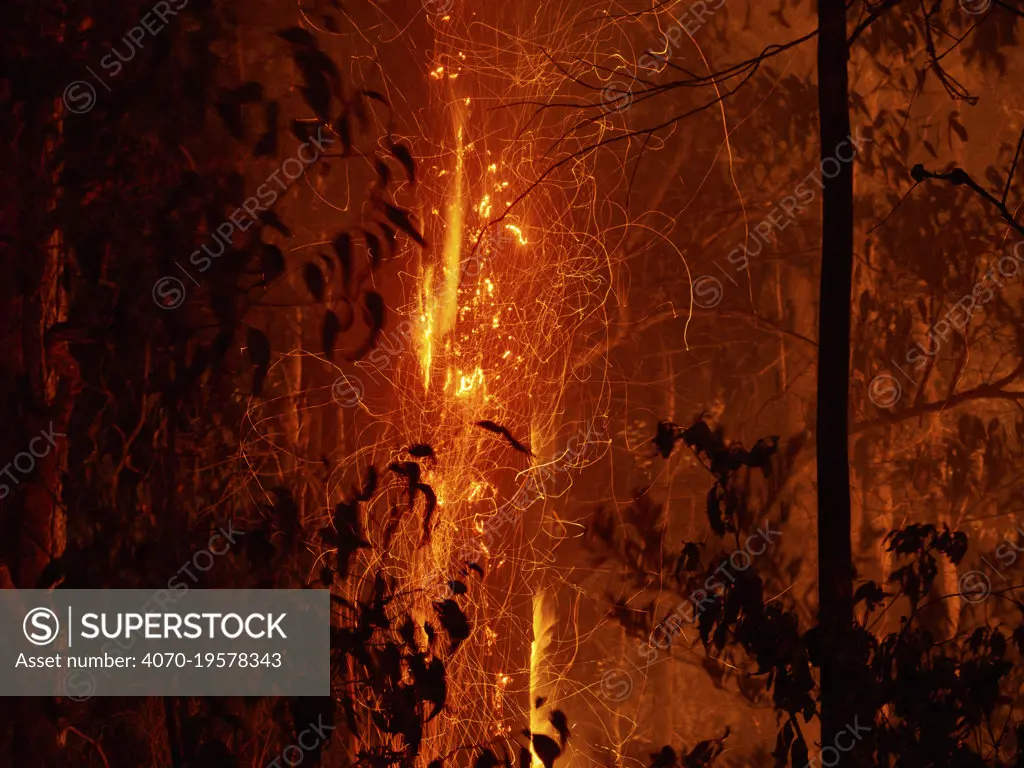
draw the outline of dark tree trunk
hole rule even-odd
[[[850,486],[849,482],[848,421],[851,292],[853,259],[853,163],[839,162],[839,173],[830,179],[823,174],[821,287],[820,291],[817,408],[818,538],[819,618],[824,644],[820,671],[821,747],[833,747],[837,734],[853,722],[855,712],[851,682],[853,678],[848,653],[853,625]],[[829,173],[834,172],[836,152],[850,134],[848,102],[848,49],[844,0],[818,0],[819,32],[817,61],[819,92],[820,145],[822,168]],[[853,753],[842,754],[839,765],[855,765]]]

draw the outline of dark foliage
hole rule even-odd
[[[890,573],[886,589],[869,580],[856,586],[855,601],[862,609],[853,631],[857,656],[850,660],[856,673],[849,683],[858,712],[865,712],[865,721],[850,724],[859,758],[895,768],[974,766],[1009,768],[1022,765],[1024,729],[1015,726],[1020,654],[1024,649],[1024,622],[1012,629],[984,624],[949,639],[938,638],[922,624],[922,613],[932,600],[941,557],[954,566],[962,562],[968,550],[967,534],[928,524],[913,524],[891,531],[883,541],[900,564]],[[725,579],[715,577],[718,562],[701,571],[697,545],[686,544],[675,565],[675,576],[686,582],[681,592],[706,587],[708,600],[696,617],[700,640],[709,656],[737,646],[748,660],[747,675],[762,678],[783,721],[773,753],[775,768],[803,768],[816,750],[806,740],[800,725],[820,716],[815,670],[822,664],[820,627],[800,631],[797,616],[779,601],[766,600],[760,576],[753,567]],[[719,482],[741,466],[764,466],[775,447],[775,441],[761,441],[750,451],[722,444],[701,420],[686,430],[663,421],[654,440],[660,451],[683,439],[706,463]],[[651,766],[709,765],[720,752],[724,738],[703,743],[682,758],[669,746],[651,756]],[[901,630],[881,637],[871,630],[876,618],[899,605],[905,607]],[[636,626],[638,612],[621,606],[620,620],[632,622],[632,631],[649,638],[650,622]],[[1008,588],[1006,596],[1024,616],[1024,607]],[[708,524],[720,536],[726,532],[711,515]],[[956,595],[939,595],[938,600],[962,600]]]

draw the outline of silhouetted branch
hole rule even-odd
[[[965,171],[958,166],[945,173],[937,173],[926,170],[923,165],[919,163],[912,168],[911,174],[913,179],[918,182],[926,180],[946,180],[955,186],[966,185],[980,196],[1000,213],[1001,217],[1015,230],[1020,234],[1024,236],[1024,226],[1017,221],[1006,205],[1005,200],[1005,192],[1002,200],[998,199],[982,187]],[[1020,150],[1020,144],[1018,144],[1018,154]],[[1015,157],[1014,167],[1017,161]],[[1010,180],[1008,178],[1007,189]]]

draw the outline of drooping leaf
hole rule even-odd
[[[554,710],[549,718],[552,725],[558,732],[562,749],[564,749],[567,741],[571,737],[571,732],[568,726],[567,719],[564,713],[560,710]]]
[[[272,244],[263,243],[261,248],[260,257],[263,280],[261,285],[267,285],[281,275],[285,270],[285,258],[280,248]]]
[[[950,130],[954,132],[958,136],[961,141],[966,142],[968,139],[968,133],[958,119],[958,113],[955,112],[950,114],[949,119],[949,124]]]
[[[491,748],[484,748],[479,756],[474,763],[474,768],[497,768],[501,763]]]
[[[534,752],[546,768],[553,768],[555,761],[561,754],[561,749],[556,741],[550,737],[543,734],[533,733],[531,740]]]
[[[391,172],[388,166],[380,157],[375,159],[375,168],[381,188],[386,187],[390,181]]]
[[[331,126],[333,130],[338,136],[341,141],[342,148],[341,151],[342,156],[348,156],[353,146],[351,122],[349,116],[349,110],[343,107],[334,121]]]
[[[346,292],[349,293],[352,274],[352,238],[350,234],[346,232],[341,232],[334,240],[332,244],[336,255],[341,266],[342,274],[342,282]]]
[[[244,139],[245,130],[242,115],[242,105],[228,92],[222,91],[220,99],[214,105],[218,115],[233,138],[240,141]]]
[[[328,310],[325,315],[321,332],[323,353],[328,361],[333,361],[335,343],[340,330],[340,321],[333,311]]]
[[[998,170],[992,166],[988,166],[985,171],[985,177],[995,189],[1001,191],[1005,185],[1005,181]]]
[[[434,603],[434,608],[441,624],[447,633],[451,642],[449,652],[454,652],[464,640],[470,636],[470,624],[462,610],[454,600],[447,599],[442,602]]]
[[[307,262],[304,266],[303,273],[303,277],[307,288],[313,297],[318,301],[322,301],[324,297],[326,284],[323,273],[317,265],[311,262]]]
[[[392,223],[399,229],[409,235],[416,243],[422,247],[426,247],[427,243],[412,222],[411,217],[411,213],[407,210],[396,207],[384,201],[383,205],[386,217]]]
[[[318,49],[305,48],[296,52],[294,57],[297,66],[302,73],[307,82],[324,78],[330,83],[331,93],[338,99],[342,98],[341,76],[337,66],[330,56]]]
[[[275,229],[287,238],[291,238],[291,231],[274,211],[267,210],[260,213],[260,220],[266,225]]]
[[[651,440],[661,457],[667,459],[671,454],[674,449],[676,443],[680,438],[679,430],[676,424],[666,421],[659,421],[655,437]]]
[[[322,123],[316,119],[307,119],[303,120],[297,119],[292,119],[290,126],[292,134],[303,144],[309,143],[315,134],[315,129]]]
[[[298,89],[304,101],[322,121],[328,122],[331,102],[330,88],[328,79],[322,75],[313,75],[311,79],[306,79],[306,84]]]
[[[415,184],[415,162],[412,156],[411,152],[407,146],[399,143],[392,143],[390,148],[393,155],[402,165],[405,170],[410,183]]]
[[[423,532],[421,542],[421,546],[429,544],[431,538],[432,528],[431,524],[433,515],[437,505],[437,498],[431,486],[427,484],[421,483],[416,485],[416,490],[420,491],[426,497],[426,507],[423,522]]]
[[[366,97],[374,100],[386,106],[390,107],[388,100],[383,95],[376,91],[363,89],[360,93]]]
[[[428,722],[441,713],[445,705],[447,696],[447,683],[444,664],[440,658],[432,658],[428,662],[423,654],[416,654],[410,658],[410,665],[415,679],[416,691],[420,699],[434,705],[433,709],[429,716],[424,719]]]
[[[381,241],[379,237],[365,230],[362,230],[368,256],[369,256],[372,270],[376,270],[380,265],[383,255],[381,247]]]
[[[288,28],[276,31],[276,36],[294,45],[299,46],[316,49],[318,44],[312,33],[300,27],[293,26]]]
[[[724,751],[724,743],[730,734],[730,727],[726,726],[725,733],[721,738],[705,740],[698,743],[682,761],[684,768],[710,768],[715,759]]]

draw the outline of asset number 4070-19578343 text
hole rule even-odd
[[[141,661],[141,665],[159,668],[165,667],[224,668],[238,667],[242,668],[257,667],[279,668],[282,664],[282,656],[279,652],[263,654],[226,652],[216,653],[199,653],[188,655],[183,653],[163,652],[152,652],[146,653]]]

